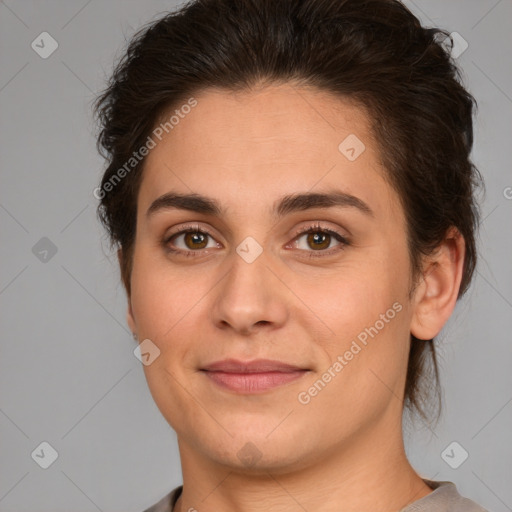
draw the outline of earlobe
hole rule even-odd
[[[136,338],[136,331],[137,331],[131,303],[131,296],[125,282],[125,288],[127,292],[127,300],[128,304],[127,311],[127,323],[135,338]],[[123,255],[121,247],[117,252],[119,266],[122,273],[123,265]]]
[[[415,291],[414,300],[414,310],[411,325],[411,334],[421,340],[430,340],[437,336],[454,310],[460,287],[463,271],[465,252],[465,240],[456,228],[451,228],[447,233],[443,241],[433,254],[425,258],[422,278]]]

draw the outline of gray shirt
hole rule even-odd
[[[398,512],[489,512],[473,501],[461,496],[454,483],[447,481],[435,481],[423,479],[426,484],[433,489],[433,492],[408,505]],[[165,496],[157,503],[143,512],[172,512],[175,504],[183,490],[181,485]]]

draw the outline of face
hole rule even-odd
[[[242,93],[208,90],[195,97],[197,103],[149,153],[139,193],[128,322],[140,341],[149,339],[158,357],[144,368],[150,391],[162,414],[177,433],[181,445],[207,460],[252,471],[298,467],[337,451],[346,450],[371,434],[375,440],[399,429],[413,307],[408,298],[411,284],[405,220],[398,196],[386,181],[367,116],[361,108],[324,92],[284,84]]]

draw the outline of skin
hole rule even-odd
[[[366,112],[350,102],[310,88],[281,84],[238,93],[209,89],[195,96],[198,104],[148,155],[138,196],[138,212],[127,322],[140,341],[150,339],[162,353],[144,369],[149,388],[160,411],[177,433],[185,488],[175,510],[219,511],[335,511],[343,504],[343,512],[367,510],[396,511],[432,492],[406,459],[402,435],[403,394],[411,332],[422,340],[437,335],[455,307],[464,256],[464,240],[452,229],[436,252],[424,261],[423,274],[413,292],[404,213],[397,195],[386,180]],[[259,394],[246,395],[220,389],[200,369],[208,364],[228,357],[248,361],[260,358],[275,359],[310,370],[300,379]],[[354,207],[318,208],[290,213],[279,219],[272,215],[272,205],[284,195],[306,192],[327,192],[335,189],[350,193],[365,202],[373,212],[371,216]],[[299,403],[298,394],[310,388],[365,329],[372,326],[397,302],[403,307],[308,404]],[[216,199],[225,210],[221,217],[174,208],[164,208],[148,216],[146,212],[155,199],[169,192],[202,194]],[[307,258],[322,252],[304,235],[297,235],[299,228],[317,225],[339,232],[350,243],[341,245],[333,236],[324,256]],[[191,258],[167,251],[164,240],[190,222],[213,233],[206,248],[182,235],[167,243],[167,247],[197,252]],[[354,133],[367,147],[355,161],[349,161],[338,149],[339,143]],[[248,264],[235,250],[250,235],[264,250],[254,262]],[[236,454],[247,444],[253,460],[251,466]]]

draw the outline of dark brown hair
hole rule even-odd
[[[413,274],[419,276],[422,255],[428,255],[442,240],[450,227],[456,227],[465,239],[466,253],[460,296],[465,292],[471,280],[476,260],[475,235],[479,217],[473,191],[482,179],[469,157],[473,142],[472,116],[477,103],[463,86],[459,70],[450,55],[451,39],[447,31],[437,28],[424,28],[413,14],[397,0],[195,0],[151,23],[135,35],[116,67],[106,90],[98,97],[95,108],[101,128],[97,146],[109,163],[95,197],[101,198],[98,213],[109,233],[111,242],[122,249],[121,275],[128,294],[136,224],[137,199],[144,158],[120,177],[119,171],[138,148],[142,147],[163,114],[199,92],[211,87],[235,91],[246,90],[261,84],[292,82],[314,87],[355,102],[367,111],[389,181],[398,193],[408,220],[408,237]],[[429,420],[430,391],[436,391],[439,418],[441,408],[438,369],[433,341],[419,341],[412,336],[405,392],[405,408]]]

